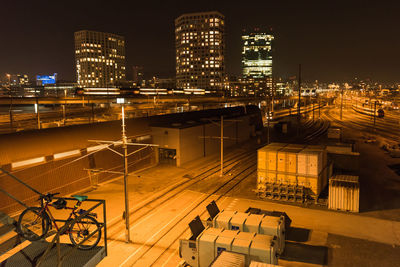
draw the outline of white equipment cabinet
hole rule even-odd
[[[186,263],[193,267],[208,267],[221,252],[226,251],[239,253],[245,255],[246,266],[250,265],[250,261],[254,261],[272,264],[277,264],[278,258],[277,249],[278,245],[276,236],[271,236],[254,233],[247,233],[236,230],[228,230],[220,228],[213,228],[209,227],[205,229],[195,238],[180,240],[180,244],[179,251],[180,257],[184,259]]]
[[[237,230],[245,232],[250,232],[272,236],[277,236],[278,253],[282,255],[285,245],[285,217],[283,216],[278,217],[246,213],[234,211],[228,211],[222,210],[209,222],[209,226],[216,228],[219,228],[231,230]]]

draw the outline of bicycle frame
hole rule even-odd
[[[56,227],[57,233],[61,228],[62,227],[59,228],[56,222],[57,221],[61,221],[54,218],[49,208],[54,206],[49,202],[45,201],[45,203],[42,202],[41,204],[42,208],[40,212],[40,214],[44,211],[46,211],[50,218],[51,224],[54,224],[55,229]],[[81,205],[81,202],[78,201],[75,205],[74,207],[66,207],[62,208],[65,209],[71,210],[71,212],[68,217],[65,221],[65,223],[69,220],[74,216],[75,218],[79,216],[80,215],[76,213],[77,208]],[[66,229],[65,234],[66,234],[70,233],[70,229]],[[80,226],[78,223],[77,225],[80,230]]]

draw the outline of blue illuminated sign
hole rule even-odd
[[[50,84],[54,84],[56,83],[56,79],[57,73],[52,74],[54,75],[37,75],[36,77],[37,83],[40,83],[41,85]]]

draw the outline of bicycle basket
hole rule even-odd
[[[65,199],[61,198],[58,199],[58,200],[52,203],[53,207],[55,207],[57,209],[63,209],[65,208],[67,203]]]

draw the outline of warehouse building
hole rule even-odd
[[[220,153],[221,119],[221,115],[223,118],[223,123],[224,149],[244,142],[256,135],[256,132],[262,128],[261,116],[258,108],[254,106],[247,106],[245,107],[239,107],[209,110],[159,116],[155,117],[150,124],[153,142],[159,145],[159,159],[161,163],[167,163],[178,166],[190,161],[216,153]]]

